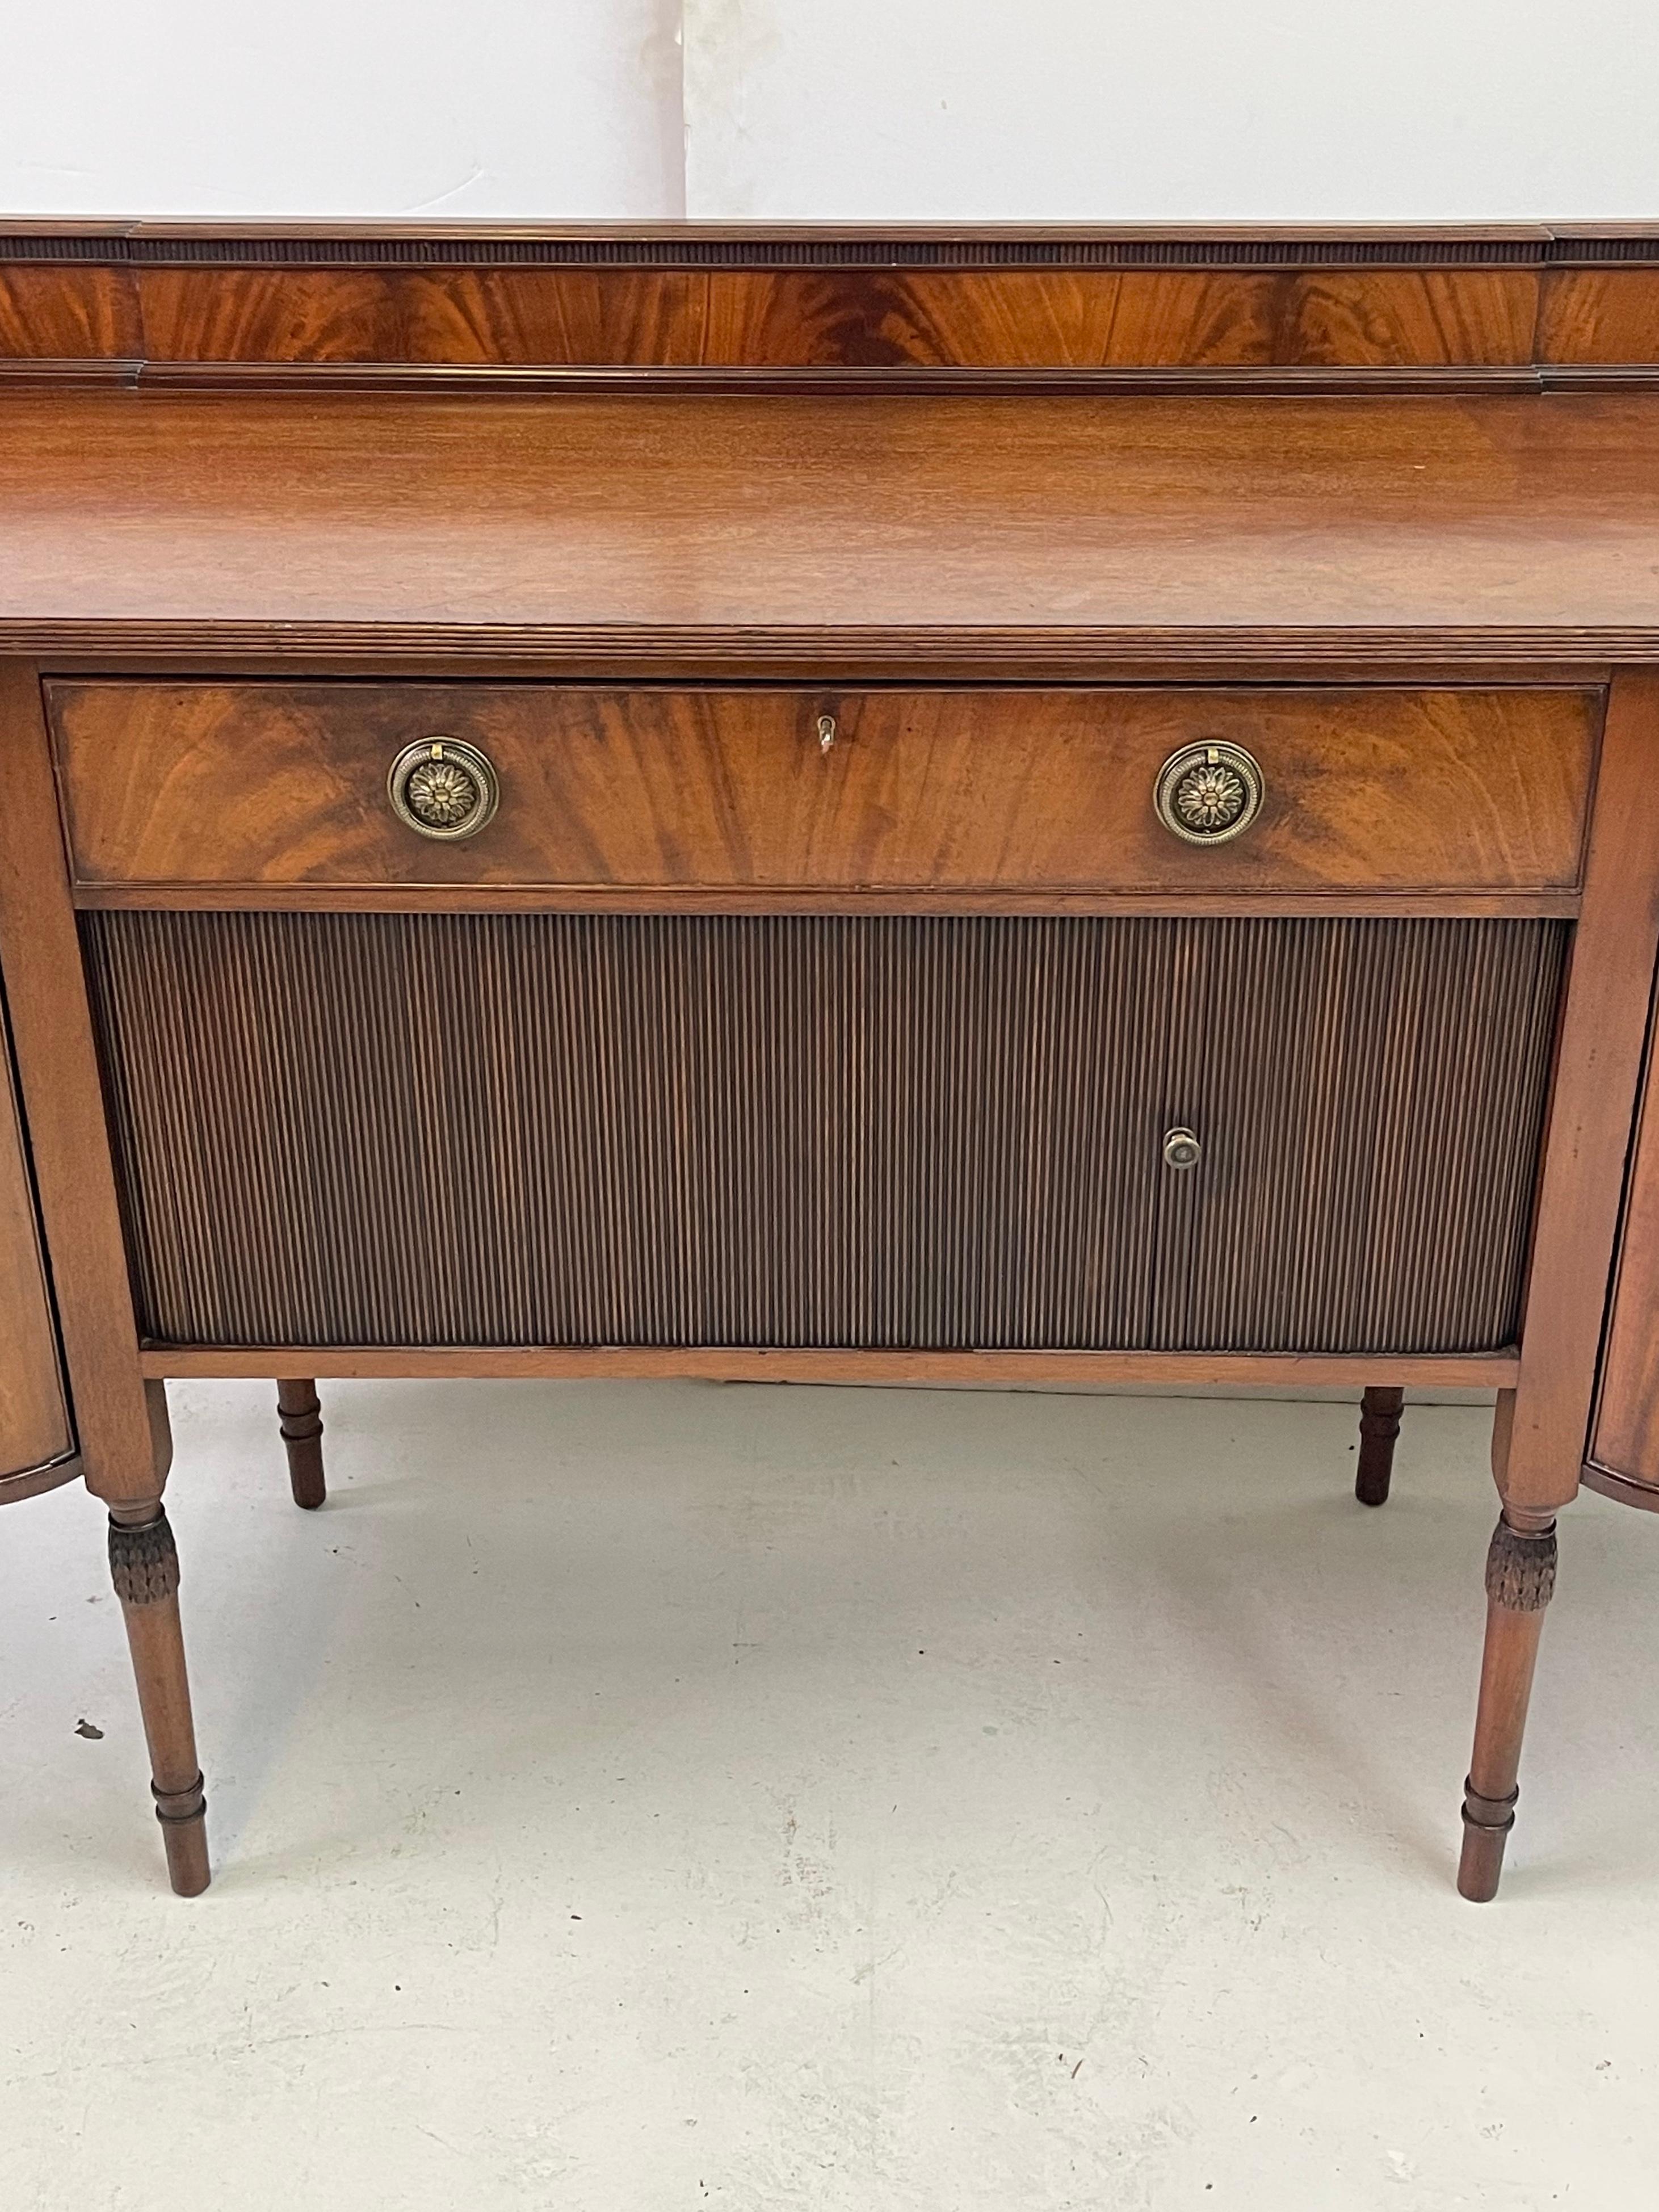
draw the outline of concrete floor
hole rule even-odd
[[[657,1385],[337,1384],[325,1391],[334,1498],[317,1516],[289,1505],[266,1386],[176,1388],[175,1519],[218,1880],[195,1904],[167,1894],[98,1509],[79,1491],[12,1507],[0,1520],[0,1684],[8,1777],[0,1809],[0,2203],[7,2212],[1097,2212],[1649,2206],[1659,2199],[1659,1526],[1588,1496],[1569,1516],[1504,1897],[1474,1909],[1450,1887],[1492,1516],[1484,1408],[1409,1408],[1393,1504],[1374,1514],[1352,1502],[1353,1408],[1320,1404]]]

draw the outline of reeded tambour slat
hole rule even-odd
[[[688,1345],[1470,1351],[1512,1340],[1565,931],[1553,922],[326,915],[116,912],[83,917],[145,1332],[169,1343]],[[1176,1176],[1163,1162],[1168,1129],[1196,1131],[1203,1164]]]

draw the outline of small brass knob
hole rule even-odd
[[[1200,1164],[1202,1157],[1202,1146],[1197,1135],[1189,1128],[1178,1127],[1166,1131],[1163,1142],[1163,1157],[1166,1165],[1177,1171],[1188,1170]]]
[[[494,816],[499,799],[499,783],[494,767],[482,750],[463,740],[446,736],[422,739],[403,748],[392,763],[387,780],[388,794],[397,816],[409,827],[423,836],[451,842],[477,835]]]
[[[1155,784],[1154,802],[1158,818],[1170,832],[1185,842],[1200,845],[1219,844],[1242,834],[1257,817],[1264,794],[1264,780],[1259,764],[1244,748],[1218,740],[1187,745],[1170,756],[1161,768]]]

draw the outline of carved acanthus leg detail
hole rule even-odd
[[[1486,1567],[1487,1620],[1474,1753],[1463,1806],[1464,1834],[1457,1887],[1472,1901],[1489,1901],[1497,1893],[1507,1838],[1514,1824],[1519,1760],[1545,1608],[1553,1594],[1557,1561],[1555,1524],[1552,1518],[1532,1519],[1506,1506],[1492,1540]]]
[[[143,1505],[112,1507],[109,1528],[111,1577],[124,1613],[152,1770],[152,1792],[162,1831],[172,1888],[180,1895],[195,1896],[208,1887],[210,1876],[205,1839],[204,1784],[197,1755],[178,1602],[179,1559],[171,1527],[158,1500]]]
[[[1399,1433],[1405,1393],[1401,1389],[1373,1387],[1363,1393],[1359,1427],[1360,1439],[1355,1494],[1362,1504],[1381,1506],[1389,1495],[1395,1443]]]
[[[279,1427],[287,1449],[291,1488],[295,1504],[305,1510],[315,1510],[325,1503],[326,1490],[320,1440],[324,1427],[313,1379],[283,1379],[277,1382]]]

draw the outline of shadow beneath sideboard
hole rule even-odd
[[[1394,1500],[1375,1513],[1352,1501],[1354,1409],[1340,1405],[663,1383],[325,1384],[331,1502],[316,1516],[294,1510],[263,1386],[177,1386],[185,1604],[224,1879],[337,1878],[412,1850],[481,1854],[525,1832],[640,1848],[635,1790],[699,1851],[758,1793],[830,1786],[853,1802],[937,1789],[957,1850],[1012,1848],[1011,1804],[1112,1851],[1167,1847],[1218,1883],[1237,1853],[1450,1890],[1483,1622],[1482,1564],[1492,1515],[1484,1407],[1413,1408],[1401,1444]],[[1589,1499],[1564,1524],[1562,1591],[1548,1624],[1508,1893],[1641,1870],[1659,1679],[1645,1551],[1618,1510]]]

